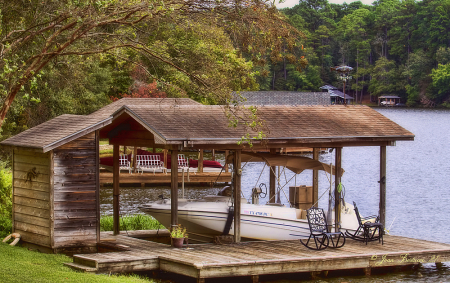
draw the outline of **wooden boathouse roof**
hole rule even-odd
[[[241,126],[235,127],[229,127],[229,121],[225,114],[227,109],[223,106],[206,106],[189,99],[121,99],[87,116],[75,115],[62,115],[1,142],[2,145],[38,148],[45,152],[64,144],[90,132],[100,129],[100,137],[111,137],[111,131],[124,123],[129,123],[131,118],[133,124],[139,126],[139,130],[147,130],[145,138],[154,140],[150,143],[164,145],[180,145],[186,147],[211,147],[241,148],[236,144],[249,130]],[[257,114],[260,120],[264,121],[266,137],[264,143],[265,148],[270,144],[282,147],[299,146],[297,145],[328,147],[382,145],[390,145],[397,140],[414,140],[414,135],[394,122],[367,106],[307,106],[303,105],[291,106],[258,106]],[[249,115],[249,110],[240,109],[235,114],[241,116]],[[253,143],[258,146],[258,141]]]
[[[398,140],[414,140],[413,134],[369,107],[365,106],[282,106],[259,106],[257,112],[259,118],[264,122],[267,129],[265,142],[272,143],[277,143],[286,148],[288,144],[327,144],[330,148],[332,143],[346,145],[368,145],[373,142],[390,142]],[[127,105],[115,112],[113,120],[123,115],[128,115],[133,119],[143,124],[154,136],[165,144],[182,144],[186,147],[211,144],[228,146],[234,146],[248,130],[241,126],[234,128],[229,126],[229,121],[225,114],[225,106],[185,105],[173,107],[163,105],[159,107],[151,106]],[[250,114],[246,111],[238,111],[237,115],[244,116]],[[105,128],[114,127],[114,123]]]

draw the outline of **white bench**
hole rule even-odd
[[[160,156],[158,155],[137,155],[136,158],[136,168],[137,172],[141,171],[141,174],[143,174],[143,169],[152,169],[154,174],[156,170],[163,170],[167,175],[167,168],[165,168],[164,163],[164,162],[160,160]]]
[[[131,173],[132,175],[132,170],[130,161],[128,159],[128,155],[124,154],[120,154],[119,159],[119,171],[122,170],[128,170],[130,175]]]

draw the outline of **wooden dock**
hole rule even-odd
[[[422,240],[386,235],[384,243],[372,242],[367,245],[363,243],[348,239],[344,247],[340,249],[328,249],[320,251],[306,249],[298,240],[244,242],[224,245],[208,244],[189,245],[187,248],[177,249],[165,244],[142,240],[121,235],[115,237],[110,234],[102,234],[103,243],[122,251],[115,252],[75,255],[72,263],[67,264],[75,269],[87,272],[102,273],[122,273],[129,272],[159,270],[196,278],[198,282],[204,282],[209,278],[241,276],[251,276],[253,282],[257,282],[260,275],[308,272],[317,273],[325,271],[352,269],[362,269],[369,276],[371,268],[413,265],[421,263],[436,263],[450,261],[450,245]]]
[[[171,174],[157,173],[147,173],[147,172],[143,174],[137,173],[130,174],[121,172],[119,179],[120,184],[137,184],[141,186],[145,186],[145,184],[171,184]],[[229,171],[228,173],[222,172],[219,176],[219,172],[211,172],[195,173],[195,174],[191,172],[188,179],[186,172],[184,178],[186,184],[200,184],[198,183],[210,184],[210,185],[216,182],[221,183],[231,182],[231,174]],[[102,186],[106,184],[113,184],[113,173],[109,172],[100,172],[100,183]],[[182,182],[182,173],[178,173],[178,181],[180,185]]]

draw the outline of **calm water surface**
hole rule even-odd
[[[416,137],[414,141],[401,141],[392,147],[387,147],[387,211],[386,222],[391,234],[446,243],[450,243],[450,233],[448,233],[448,221],[450,217],[449,175],[450,171],[450,111],[442,110],[433,110],[381,108],[376,110],[413,133]],[[345,170],[342,181],[345,187],[345,201],[356,201],[362,215],[376,214],[378,210],[379,192],[379,167],[380,151],[379,147],[352,147],[343,149],[342,166]],[[433,264],[423,265],[419,270],[399,272],[392,274],[373,276],[369,278],[361,277],[337,277],[322,279],[323,282],[450,282],[450,262],[438,268]],[[154,188],[121,188],[121,213],[140,213],[137,206],[148,201],[156,200],[159,194],[170,195],[170,187],[158,187]],[[248,163],[243,170],[242,186],[245,197],[250,198],[251,188],[255,186],[264,165],[255,163]],[[186,187],[186,198],[195,198],[217,193],[221,187],[210,188],[204,187]],[[106,188],[101,190],[102,214],[112,214],[112,188]],[[311,185],[312,172],[305,172],[293,178],[285,188],[286,195],[288,195],[288,187],[295,185]],[[319,175],[319,196],[329,188],[329,181],[322,171]],[[334,163],[334,152],[322,154],[320,158],[322,162]],[[269,183],[269,170],[265,168],[258,183]],[[282,174],[282,185],[295,175],[287,171]],[[296,279],[287,278],[268,282],[300,282]],[[327,193],[319,202],[320,207],[327,207]],[[285,195],[281,192],[281,202],[288,203]],[[262,199],[261,203],[268,201]]]

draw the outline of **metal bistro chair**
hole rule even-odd
[[[322,250],[328,247],[333,248],[341,248],[345,243],[345,235],[341,232],[330,232],[326,219],[324,211],[320,208],[313,207],[307,210],[307,218],[310,229],[310,235],[308,239],[305,244],[300,238],[300,242],[306,247],[310,249],[318,250]],[[314,245],[308,246],[312,237],[314,240]]]
[[[355,202],[353,202],[355,213],[357,217],[359,225],[358,229],[354,233],[350,233],[348,230],[345,232],[346,236],[358,241],[366,242],[366,246],[369,241],[375,241],[377,240],[383,244],[384,244],[383,240],[384,228],[383,224],[379,222],[379,215],[374,215],[362,218],[359,212]],[[375,219],[374,222],[369,221],[372,219]],[[378,235],[376,234],[378,230]]]

